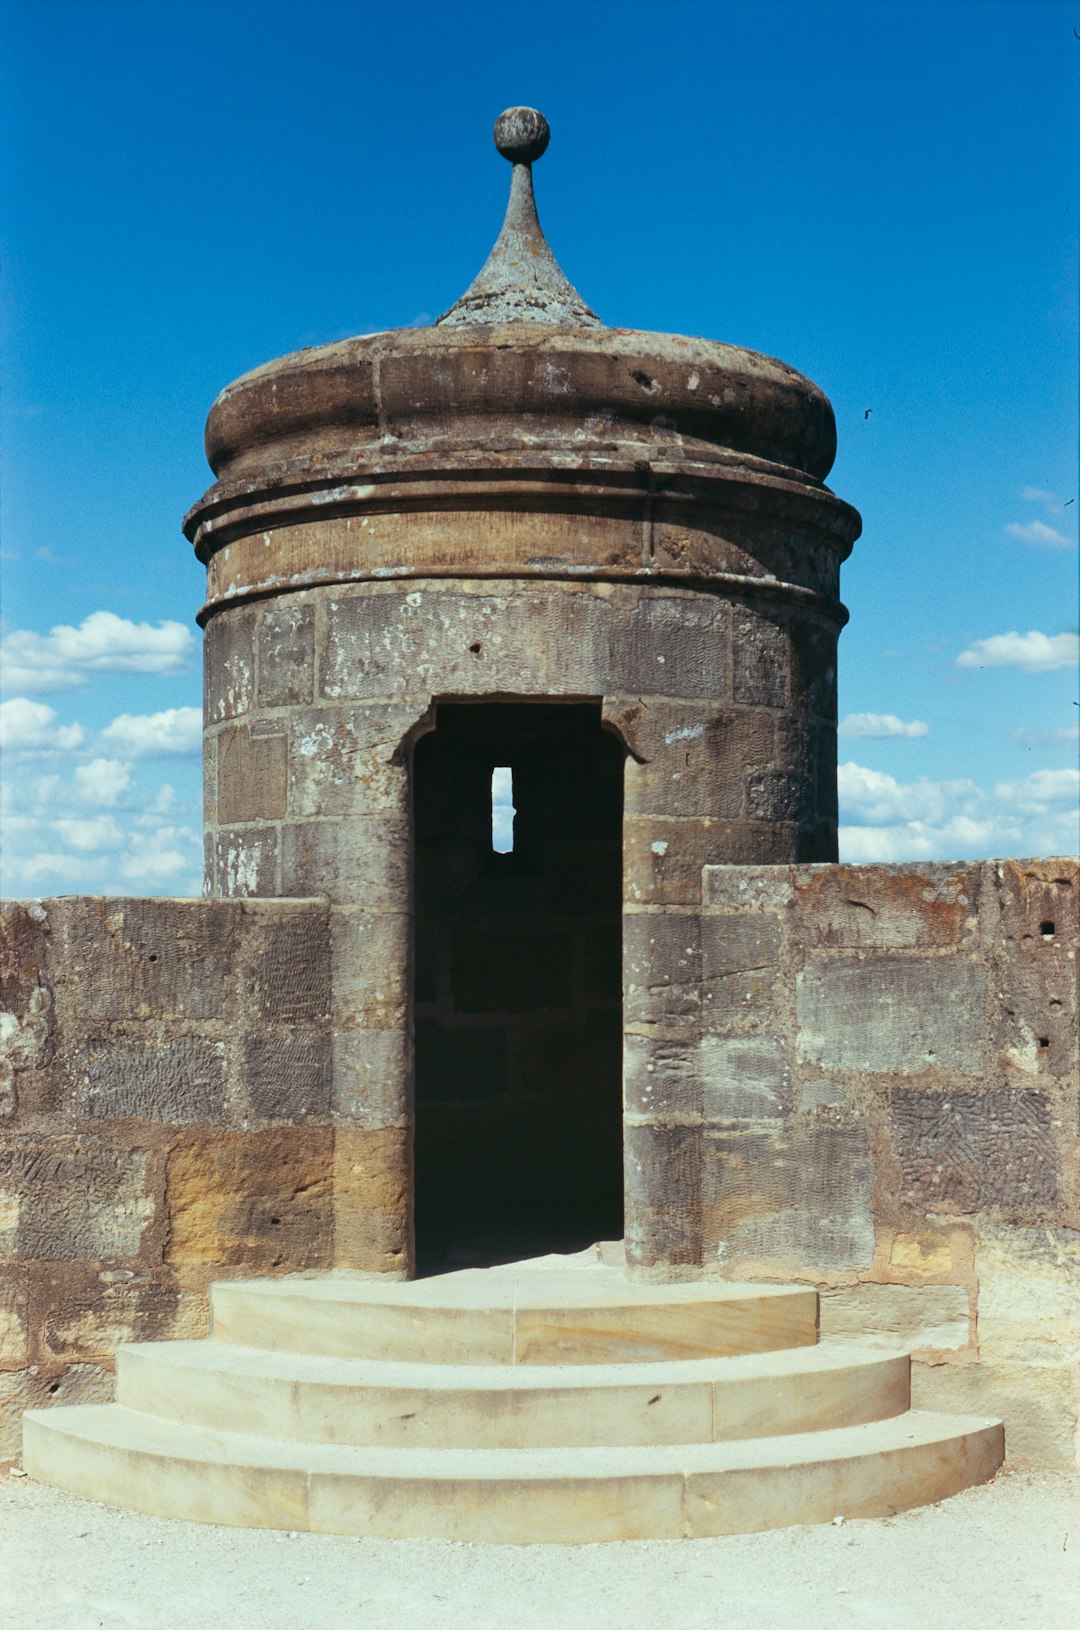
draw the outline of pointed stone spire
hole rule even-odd
[[[501,114],[494,127],[495,146],[513,165],[509,203],[501,232],[484,266],[465,294],[437,320],[437,325],[455,326],[478,324],[520,322],[559,326],[598,327],[604,326],[565,277],[549,247],[538,220],[532,182],[532,163],[544,153],[551,135],[545,117],[533,108],[513,107]]]

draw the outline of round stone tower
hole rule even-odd
[[[564,278],[538,226],[530,168],[548,144],[547,122],[531,109],[511,109],[495,124],[496,147],[514,166],[506,222],[471,288],[432,327],[381,333],[304,350],[250,372],[221,392],[205,435],[216,480],[184,525],[207,571],[205,712],[206,888],[211,895],[328,896],[334,916],[335,1118],[356,1159],[352,1265],[412,1269],[414,1200],[420,1259],[462,1261],[622,1234],[643,1263],[672,1255],[641,1158],[623,1158],[620,1034],[649,1022],[624,1012],[624,992],[690,987],[704,865],[836,859],[836,640],[846,615],[838,599],[839,568],[859,531],[859,517],[824,485],[836,449],[832,407],[813,383],[775,359],[713,341],[606,327]],[[510,841],[492,846],[492,773],[501,770],[516,812]]]

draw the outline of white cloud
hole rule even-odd
[[[6,751],[33,752],[69,751],[78,748],[84,740],[84,729],[78,724],[56,727],[56,711],[45,704],[34,702],[24,697],[14,697],[0,704],[0,747]]]
[[[111,850],[120,847],[126,836],[115,818],[110,813],[92,817],[80,818],[74,817],[57,819],[50,825],[67,847],[81,853],[86,853]]]
[[[147,757],[181,754],[197,754],[201,748],[202,730],[202,714],[199,708],[189,706],[169,709],[149,715],[120,714],[101,733],[102,742],[115,751],[135,757]]]
[[[995,789],[996,796],[1005,803],[1025,813],[1045,814],[1053,804],[1067,803],[1075,804],[1080,796],[1080,771],[1070,768],[1058,769],[1041,769],[1020,780],[1005,781],[998,783]]]
[[[884,863],[910,860],[967,858],[1017,852],[1013,847],[1020,837],[1021,827],[1015,823],[1009,825],[995,819],[978,820],[968,816],[959,816],[938,825],[918,821],[884,826],[842,825],[840,829],[840,860],[847,863]]]
[[[839,725],[839,736],[855,739],[923,738],[929,735],[929,727],[923,722],[918,720],[906,722],[891,714],[857,713],[847,715]]]
[[[34,893],[39,883],[78,885],[86,886],[93,885],[99,874],[99,864],[96,857],[87,857],[52,851],[34,851],[27,855],[13,857],[5,854],[3,892],[7,897],[17,897],[19,892]]]
[[[1074,633],[1063,633],[1051,636],[1037,631],[1020,634],[1014,631],[975,641],[956,658],[956,665],[963,668],[1017,667],[1026,672],[1046,672],[1073,667],[1080,656],[1080,636]]]
[[[75,769],[74,778],[77,799],[80,803],[107,808],[114,807],[133,784],[130,768],[118,759],[95,758],[88,763]]]
[[[984,796],[975,783],[967,779],[937,782],[923,778],[913,783],[900,783],[890,775],[849,762],[838,767],[838,786],[842,810],[857,822],[875,826],[902,821],[942,823],[958,813],[971,814],[975,812]]]
[[[843,861],[862,863],[930,859],[952,859],[1012,855],[1029,856],[1071,853],[1077,842],[1077,798],[1080,793],[1080,771],[1042,769],[1020,780],[1000,782],[991,795],[969,780],[900,782],[886,774],[849,762],[838,769],[841,810],[840,854]]]
[[[185,827],[163,827],[152,833],[132,833],[130,841],[130,851],[120,868],[120,877],[126,881],[156,883],[177,878],[182,873],[197,869],[201,860],[201,840],[193,829]]]
[[[39,693],[75,689],[85,684],[89,676],[100,673],[176,674],[189,666],[196,647],[195,637],[183,623],[165,620],[156,625],[135,623],[104,610],[89,614],[79,626],[55,625],[47,636],[24,630],[15,630],[0,641],[0,683],[4,688]]]
[[[1064,506],[1058,494],[1049,490],[1026,485],[1020,489],[1020,496],[1024,501],[1041,505],[1046,512],[1054,516],[1061,516],[1064,512]]]
[[[1030,747],[1053,745],[1071,745],[1080,742],[1080,724],[1075,723],[1070,726],[1055,729],[1039,730],[1014,729],[1009,733],[1013,738]]]
[[[1042,547],[1057,548],[1071,548],[1074,542],[1057,529],[1048,525],[1042,521],[1036,519],[1026,523],[1009,523],[1005,528],[1006,533],[1022,541]]]

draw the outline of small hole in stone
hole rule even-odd
[[[632,372],[632,378],[643,388],[651,392],[657,388],[657,383],[655,379],[642,370],[636,370]]]
[[[49,1393],[53,1394],[57,1393],[60,1387],[60,1383],[57,1381],[50,1384],[48,1389]]]
[[[158,953],[151,953],[148,958],[149,963],[155,963],[158,959]]]
[[[1054,937],[1055,931],[1055,925],[1053,921],[1048,920],[1040,923],[1040,934],[1047,938]]]
[[[475,655],[479,655],[482,650],[482,642],[475,642],[469,645],[469,652]]]
[[[280,1225],[281,1219],[278,1217],[270,1217],[270,1225]]]
[[[1040,1049],[1049,1048],[1050,1044],[1050,1041],[1048,1037],[1038,1037],[1038,1045]]]

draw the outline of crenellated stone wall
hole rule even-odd
[[[1077,863],[1042,860],[906,866],[705,866],[696,899],[625,893],[623,950],[627,1253],[632,1274],[800,1281],[819,1287],[823,1336],[913,1347],[917,1403],[1003,1414],[1014,1460],[1076,1465],[1080,1388],[1080,1177],[1076,1037]],[[203,1334],[207,1284],[216,1277],[337,1268],[406,1272],[411,1211],[411,1125],[369,1126],[356,1105],[352,1031],[334,1017],[367,1010],[378,987],[408,988],[408,947],[367,952],[323,900],[142,900],[70,898],[10,905],[3,912],[0,1197],[0,1385],[5,1453],[13,1453],[22,1407],[107,1397],[115,1348],[122,1342]],[[406,994],[399,1018],[407,1046],[411,1022]]]

